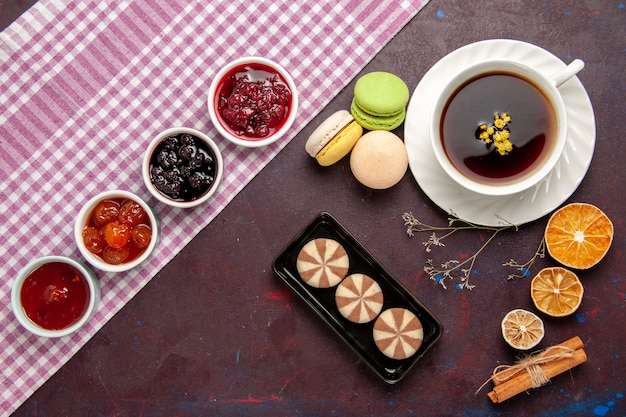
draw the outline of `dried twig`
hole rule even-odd
[[[502,226],[480,226],[460,218],[452,211],[449,214],[447,226],[432,226],[421,222],[409,212],[403,214],[402,218],[407,228],[408,236],[413,237],[416,232],[431,232],[428,239],[422,243],[427,253],[431,252],[434,246],[445,246],[443,240],[460,231],[467,230],[476,230],[492,232],[492,234],[472,256],[462,261],[455,259],[448,260],[437,267],[432,259],[427,259],[424,270],[432,280],[440,284],[443,288],[447,289],[446,280],[455,278],[455,273],[460,273],[457,289],[472,289],[476,286],[470,283],[470,275],[473,270],[476,260],[481,253],[501,231],[510,229],[519,230],[519,227],[498,216]],[[531,259],[524,264],[520,264],[512,259],[502,265],[514,267],[525,275],[509,274],[508,279],[529,275],[530,268],[537,257],[544,257],[545,245],[542,239],[542,243]]]

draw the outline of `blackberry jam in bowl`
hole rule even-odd
[[[78,330],[93,316],[100,300],[100,288],[99,283],[93,272],[83,264],[70,258],[62,256],[47,256],[34,260],[20,271],[12,287],[11,300],[12,309],[17,319],[23,327],[32,333],[44,337],[59,337],[66,336]]]
[[[74,227],[74,237],[79,250],[88,263],[101,270],[109,272],[121,272],[129,270],[140,264],[149,257],[156,245],[158,234],[158,227],[156,218],[149,206],[140,198],[134,194],[123,190],[114,190],[101,193],[93,197],[83,206],[78,215]]]
[[[178,127],[165,130],[155,137],[144,154],[142,169],[142,175],[146,186],[151,194],[160,201],[168,205],[179,208],[189,208],[197,206],[207,201],[217,190],[223,174],[223,160],[219,149],[213,140],[201,132],[190,128]]]
[[[298,108],[298,96],[294,81],[288,72],[280,65],[268,59],[260,57],[245,57],[233,61],[221,69],[212,81],[208,93],[207,101],[209,115],[213,124],[221,135],[233,143],[245,147],[260,147],[268,145],[280,139],[291,127],[295,119]]]

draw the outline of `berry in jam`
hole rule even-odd
[[[141,256],[148,246],[152,237],[152,230],[147,214],[141,205],[134,200],[122,198],[113,198],[101,201],[93,210],[88,222],[83,229],[82,235],[83,241],[87,249],[101,258],[107,263],[114,265],[132,261]]]
[[[184,133],[168,137],[157,146],[150,159],[150,178],[155,187],[163,194],[174,201],[192,201],[198,199],[208,191],[214,183],[217,169],[215,155],[211,148],[202,140],[193,135]]]
[[[262,64],[244,64],[227,73],[217,89],[216,102],[216,107],[224,121],[224,127],[239,136],[243,136],[251,140],[259,140],[272,134],[282,126],[289,114],[292,94],[285,80],[274,70],[270,67]]]

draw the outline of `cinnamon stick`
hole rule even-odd
[[[581,337],[575,336],[558,345],[553,346],[547,349],[541,353],[536,356],[539,357],[547,357],[556,354],[560,348],[568,348],[574,350],[576,350],[584,348],[584,344],[580,338]],[[499,385],[506,381],[521,371],[518,369],[512,368],[508,368],[501,371],[495,373],[492,379],[495,386]]]
[[[488,393],[489,398],[495,403],[500,403],[516,395],[529,389],[533,388],[530,375],[526,372],[523,372],[494,387],[492,391]],[[587,358],[586,354],[583,349],[576,349],[573,357],[564,358],[540,365],[541,368],[547,378],[550,379],[571,369],[576,366],[586,362]]]

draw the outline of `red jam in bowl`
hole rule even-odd
[[[21,289],[20,298],[25,313],[31,321],[43,328],[49,330],[59,330],[67,328],[77,322],[84,314],[89,304],[90,298],[89,286],[84,276],[75,268],[67,263],[59,262],[50,262],[37,268],[26,277]]]
[[[216,101],[215,105],[222,119],[223,126],[232,133],[248,140],[260,140],[272,135],[275,131],[279,130],[289,116],[292,94],[286,81],[272,68],[263,64],[249,63],[234,68],[224,76],[217,88]]]

